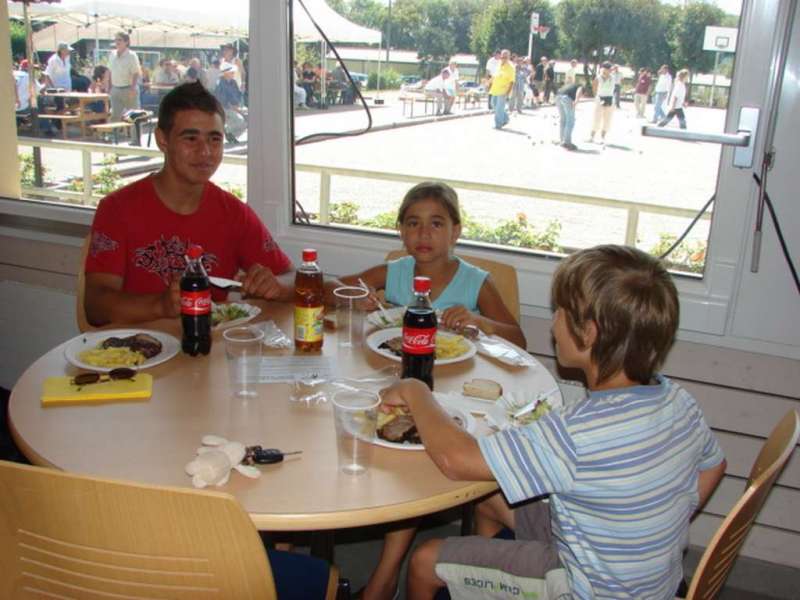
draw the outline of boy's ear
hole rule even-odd
[[[588,320],[584,327],[581,335],[584,348],[591,348],[595,343],[597,339],[598,333],[597,323],[593,320]]]

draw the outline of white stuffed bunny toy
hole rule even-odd
[[[235,469],[242,474],[250,478],[259,478],[261,473],[257,468],[241,464],[246,452],[244,445],[238,442],[229,441],[224,438],[213,435],[207,435],[202,438],[202,446],[197,449],[197,457],[186,465],[185,472],[192,477],[192,485],[197,488],[204,488],[211,485],[222,486],[228,482],[231,469]]]

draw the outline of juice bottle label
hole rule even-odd
[[[295,339],[304,342],[317,342],[323,339],[323,328],[324,310],[322,305],[317,307],[295,307],[294,317],[295,333]]]
[[[419,328],[403,327],[403,336],[402,349],[405,353],[418,355],[423,354],[430,354],[435,352],[435,342],[436,328]]]
[[[208,314],[211,312],[212,305],[211,294],[210,290],[203,290],[199,291],[182,291],[180,295],[181,313],[184,315],[190,315],[194,316]]]

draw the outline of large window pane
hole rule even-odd
[[[121,0],[93,3],[97,11],[88,15],[83,2],[66,0],[56,4],[42,3],[30,5],[27,17],[31,30],[31,50],[26,47],[26,16],[20,4],[11,3],[11,50],[17,94],[17,128],[22,198],[93,206],[109,192],[159,169],[162,161],[154,136],[160,99],[179,83],[198,80],[226,105],[226,158],[212,180],[246,200],[248,0],[232,0],[230,10],[220,11],[218,4],[202,0],[177,0],[164,5],[152,1],[132,2]]]
[[[329,2],[338,15],[312,14],[337,50],[351,81],[330,46],[317,35],[295,35],[294,56],[295,197],[315,226],[393,230],[395,212],[406,189],[423,179],[445,179],[457,189],[467,221],[461,239],[531,251],[565,253],[600,243],[627,243],[659,255],[669,247],[716,191],[721,146],[642,137],[641,126],[654,121],[656,97],[665,112],[682,106],[678,73],[686,68],[683,115],[689,130],[722,132],[725,123],[740,6],[736,3],[705,4],[569,2],[470,2],[441,0],[426,2]],[[488,103],[487,63],[495,49],[509,49],[520,76],[512,90],[519,102],[510,113],[510,122],[498,130]],[[676,270],[696,276],[703,273],[712,213],[710,209],[669,259]],[[563,146],[557,94],[573,77],[585,96],[575,104],[574,150]],[[598,108],[606,89],[591,89],[605,62],[613,64],[610,109]],[[307,20],[303,9],[295,5],[294,24]],[[542,64],[541,78],[524,60],[531,56],[533,65]],[[364,102],[371,113],[371,130],[361,135],[336,136],[361,132],[370,125]],[[678,110],[664,127],[679,128]],[[531,12],[538,13],[538,25],[531,34]],[[660,66],[666,64],[670,77],[658,79]],[[370,41],[370,32],[382,34],[380,41]],[[366,29],[347,29],[347,20]],[[459,83],[451,84],[455,66]],[[640,79],[640,69],[651,71]]]

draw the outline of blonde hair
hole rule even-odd
[[[568,331],[579,349],[585,349],[581,334],[590,320],[596,324],[597,336],[591,350],[591,358],[598,368],[598,384],[622,371],[632,380],[647,384],[655,372],[663,363],[674,341],[679,321],[679,307],[677,291],[671,277],[659,260],[635,248],[615,245],[603,245],[577,252],[564,259],[555,272],[551,290],[551,300],[554,308],[564,309]]]
[[[412,205],[419,201],[430,199],[436,201],[445,208],[452,221],[456,225],[461,225],[461,218],[458,197],[454,189],[445,183],[432,181],[426,181],[413,186],[406,194],[399,208],[396,223],[398,226],[402,225],[407,212]]]

